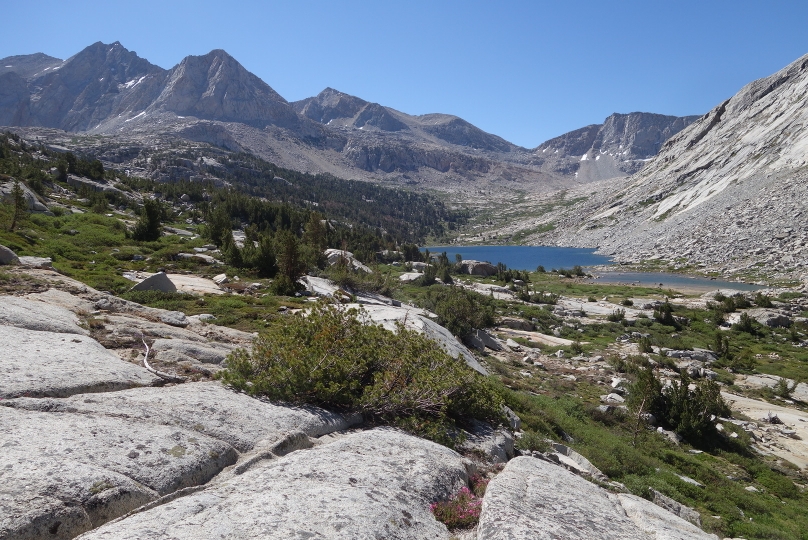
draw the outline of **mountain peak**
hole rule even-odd
[[[169,79],[161,95],[155,103],[156,107],[173,112],[177,115],[232,122],[239,122],[262,128],[271,124],[286,127],[297,125],[299,119],[287,102],[265,82],[242,66],[238,61],[222,49],[215,49],[204,55],[185,57],[170,73]]]

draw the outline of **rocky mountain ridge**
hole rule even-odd
[[[555,244],[598,247],[618,260],[633,262],[655,258],[674,262],[680,266],[694,266],[731,275],[759,276],[758,269],[764,269],[771,277],[806,277],[806,243],[808,239],[808,216],[806,212],[808,165],[808,59],[806,55],[769,77],[752,82],[665,143],[659,153],[639,172],[590,197],[586,202],[547,217],[557,224],[552,234],[537,235],[533,240],[538,243],[550,241]]]
[[[0,125],[55,128],[68,132],[143,140],[145,146],[164,136],[213,144],[237,151],[246,151],[285,167],[308,172],[327,172],[341,177],[422,185],[462,194],[468,191],[468,182],[481,182],[505,190],[516,187],[533,191],[550,191],[613,175],[623,176],[656,149],[653,144],[634,144],[631,140],[657,140],[682,128],[688,120],[647,114],[640,122],[624,121],[623,131],[596,148],[611,148],[615,142],[636,149],[628,158],[635,164],[624,164],[615,156],[613,167],[585,167],[576,179],[577,167],[569,163],[557,164],[568,152],[547,161],[539,150],[524,149],[483,131],[460,118],[443,114],[411,115],[328,88],[314,97],[290,103],[223,50],[187,57],[169,71],[154,65],[116,43],[109,45],[98,42],[64,61],[41,54],[9,57],[0,61]]]

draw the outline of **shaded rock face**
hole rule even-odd
[[[460,264],[460,269],[461,273],[465,273],[473,275],[488,277],[497,273],[496,267],[490,263],[472,260],[463,260]]]
[[[36,54],[11,56],[4,58],[0,64],[0,76],[9,73],[14,73],[24,79],[30,78],[52,69],[62,63],[62,60],[42,53],[34,53]]]
[[[165,71],[127,50],[118,43],[108,45],[98,42],[88,47],[62,64],[34,77],[29,86],[31,93],[29,122],[34,125],[57,127],[70,131],[82,131],[98,124],[109,116],[122,113],[143,101],[143,97],[153,96],[154,84],[162,81]]]
[[[417,118],[422,122],[424,131],[442,140],[456,145],[470,147],[475,149],[504,152],[509,152],[515,149],[514,145],[497,136],[485,132],[460,118],[448,115],[437,114],[421,115]]]
[[[545,142],[535,149],[534,153],[541,161],[544,168],[563,174],[573,174],[591,181],[632,174],[640,169],[646,161],[655,156],[665,141],[698,119],[698,116],[675,117],[657,114],[636,112],[628,114],[613,114],[606,119],[603,124],[594,124],[565,134]]]
[[[0,265],[15,265],[20,263],[19,259],[15,252],[7,247],[0,244]]]
[[[361,99],[338,91],[331,88],[327,88],[314,97],[291,103],[291,106],[299,113],[317,122],[327,124],[332,120],[340,118],[353,118],[369,103]]]

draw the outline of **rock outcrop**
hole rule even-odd
[[[489,262],[484,262],[473,260],[463,260],[460,264],[460,272],[473,275],[486,277],[497,274],[497,268]]]
[[[434,519],[429,510],[430,502],[448,497],[466,483],[467,468],[461,456],[443,446],[387,429],[376,429],[349,435],[306,451],[292,453],[280,459],[261,462],[232,479],[211,486],[203,491],[177,499],[168,504],[138,513],[84,535],[83,540],[110,539],[122,540],[149,537],[170,537],[178,540],[217,537],[239,539],[263,537],[280,538],[374,538],[407,539],[448,538],[447,528]]]
[[[156,364],[165,365],[221,366],[226,351],[248,342],[251,335],[188,318],[188,325],[180,328],[161,321],[166,312],[105,295],[50,271],[26,270],[72,291],[53,289],[23,297],[0,296],[0,342],[15,345],[14,354],[0,354],[0,538],[18,540],[58,539],[213,538],[372,538],[448,540],[450,533],[431,513],[430,504],[450,498],[468,483],[478,466],[451,449],[390,428],[367,428],[358,415],[348,416],[312,407],[293,407],[250,397],[210,380],[172,385],[139,365],[138,343],[148,335]],[[508,462],[503,472],[489,483],[477,538],[544,538],[707,539],[712,537],[671,513],[638,497],[612,494],[557,465],[534,458],[514,457],[511,432],[476,422],[470,429],[462,451],[496,462]],[[556,448],[572,470],[599,476],[588,460],[559,444]],[[383,309],[397,306],[367,304],[380,324],[394,324],[398,317]],[[409,311],[406,319],[421,320],[426,334],[435,322]],[[511,430],[519,429],[519,419],[508,409]]]
[[[478,540],[552,539],[556,538],[588,540],[595,538],[606,540],[717,540],[716,536],[705,533],[694,525],[636,496],[623,494],[613,494],[551,463],[533,457],[517,457],[510,461],[502,472],[489,483],[483,503],[477,535]]]

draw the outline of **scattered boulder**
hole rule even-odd
[[[372,273],[371,269],[356,259],[353,253],[344,250],[334,249],[326,249],[324,253],[327,259],[329,265],[334,265],[342,261],[352,266],[355,270],[359,270],[368,273]]]
[[[19,264],[25,267],[33,268],[48,269],[52,269],[52,259],[49,257],[21,256],[17,259],[19,259]]]
[[[510,338],[509,337],[506,341],[506,345],[511,349],[514,351],[522,351],[522,346],[517,342]]]
[[[533,323],[524,319],[513,317],[503,317],[499,323],[500,326],[513,329],[527,331],[532,331],[536,328]]]
[[[134,286],[129,290],[134,291],[146,291],[173,292],[177,292],[177,287],[164,272],[157,272]]]
[[[701,522],[700,515],[697,511],[674,500],[651,488],[648,489],[651,496],[651,501],[658,506],[687,521],[701,528]]]
[[[464,337],[464,342],[475,349],[481,352],[485,350],[485,343],[480,339],[475,331],[470,333]]]
[[[18,256],[12,250],[5,246],[0,245],[0,265],[15,265],[20,263]]]
[[[476,332],[476,337],[488,348],[495,351],[501,351],[504,349],[501,343],[495,338],[485,331],[477,329]]]
[[[411,282],[423,277],[423,274],[418,272],[410,272],[399,275],[399,280],[402,282]]]
[[[495,463],[505,463],[510,459],[514,457],[514,443],[513,436],[506,430],[499,428],[494,428],[486,423],[475,420],[471,420],[471,426],[467,433],[466,441],[460,446],[460,450],[464,452],[470,452],[479,454],[483,456],[489,461]]]
[[[164,323],[172,326],[179,327],[184,327],[189,326],[190,322],[184,313],[177,311],[167,311],[160,314],[159,319]]]
[[[460,264],[460,272],[473,275],[486,277],[497,274],[497,267],[488,262],[485,262],[473,260],[463,260]]]
[[[578,474],[582,474],[590,476],[604,482],[608,482],[609,478],[583,456],[568,446],[558,443],[552,443],[551,445],[557,455],[560,464],[569,470]]]
[[[228,283],[229,281],[225,273],[223,273],[214,277],[213,280],[217,285],[220,285]]]
[[[398,323],[402,323],[408,328],[420,332],[437,343],[452,357],[462,357],[469,366],[482,374],[487,375],[488,373],[469,350],[461,343],[447,329],[423,315],[422,311],[404,307],[397,307],[389,305],[365,304],[347,304],[348,307],[361,308],[372,323],[378,324],[392,331],[396,330]]]
[[[156,339],[151,347],[157,361],[168,363],[175,363],[183,361],[189,361],[193,363],[215,364],[219,365],[223,363],[227,356],[237,347],[233,345],[213,342],[209,343],[203,343],[179,339]]]

